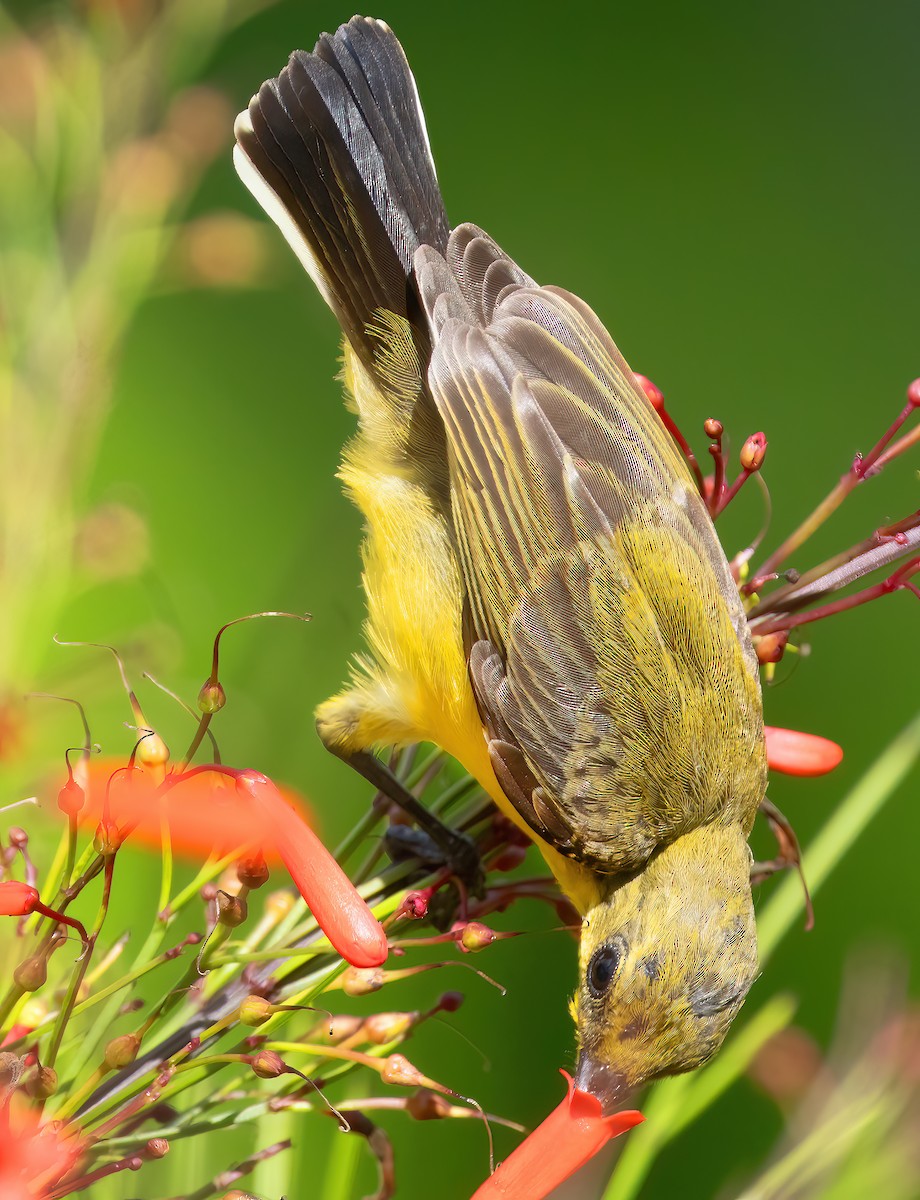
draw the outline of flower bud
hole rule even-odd
[[[152,732],[142,738],[137,746],[136,759],[145,767],[158,767],[165,766],[170,757],[168,748],[162,738],[156,732]]]
[[[167,1139],[158,1137],[150,1139],[145,1146],[145,1156],[151,1159],[161,1159],[169,1152],[169,1143]]]
[[[13,880],[9,880],[0,883],[0,916],[24,916],[33,912],[40,897],[38,891],[32,886],[22,882]]]
[[[111,1040],[105,1048],[103,1057],[106,1067],[112,1070],[117,1070],[128,1066],[135,1061],[141,1043],[140,1038],[134,1034],[125,1034]]]
[[[349,967],[341,975],[342,990],[349,996],[363,996],[380,990],[384,983],[384,971],[379,967],[363,968]]]
[[[371,1014],[364,1022],[364,1032],[368,1041],[376,1045],[382,1045],[401,1038],[408,1032],[418,1019],[418,1012],[392,1012]]]
[[[68,816],[75,816],[80,812],[85,802],[85,791],[71,776],[59,791],[57,801],[59,809]]]
[[[276,1052],[262,1049],[251,1058],[251,1068],[258,1077],[266,1079],[275,1078],[288,1073],[288,1069],[282,1058]]]
[[[709,418],[704,421],[703,429],[706,436],[712,440],[717,440],[722,437],[724,430],[722,422],[715,418]]]
[[[266,998],[256,995],[249,995],[241,1004],[239,1010],[239,1019],[241,1023],[247,1026],[255,1027],[265,1022],[274,1012],[274,1006]]]
[[[45,955],[36,954],[20,962],[13,971],[13,979],[17,986],[25,992],[33,992],[42,987],[47,982],[47,960]]]
[[[414,920],[422,919],[427,916],[429,904],[429,897],[427,893],[416,891],[410,891],[405,895],[399,910],[399,915]]]
[[[197,700],[199,710],[206,715],[212,715],[220,711],[226,705],[226,694],[220,682],[212,682],[209,678],[202,686],[199,692]]]
[[[27,1082],[26,1089],[31,1098],[40,1100],[47,1099],[58,1091],[58,1074],[52,1067],[39,1067],[36,1073]]]
[[[267,882],[270,873],[264,858],[260,853],[239,859],[236,865],[236,875],[240,883],[252,890],[258,889]]]
[[[364,1022],[363,1018],[355,1015],[347,1014],[332,1014],[329,1018],[325,1018],[312,1027],[307,1036],[307,1040],[312,1042],[317,1041],[335,1044],[350,1038],[362,1030]]]
[[[664,409],[664,396],[660,389],[649,379],[645,376],[639,373],[634,373],[634,380],[658,413]]]
[[[381,1073],[382,1082],[398,1086],[419,1086],[423,1084],[424,1078],[421,1073],[402,1054],[392,1054],[385,1059]]]
[[[750,473],[760,470],[765,458],[767,447],[767,439],[761,431],[748,437],[745,442],[740,453],[740,462],[743,470]]]
[[[788,632],[784,631],[776,633],[767,634],[754,638],[754,649],[759,662],[763,665],[779,662],[782,658],[788,641]]]
[[[814,777],[828,773],[837,767],[843,758],[843,751],[840,746],[826,738],[804,732],[765,726],[764,731],[766,743],[767,762],[770,769],[781,773],[802,777]]]
[[[453,928],[461,949],[466,952],[473,952],[483,949],[494,941],[496,936],[495,932],[483,923],[476,921],[471,921],[464,923],[459,923]]]
[[[920,407],[920,378],[912,381],[907,390],[907,399],[909,404],[915,408]]]
[[[443,1119],[449,1116],[451,1111],[451,1104],[444,1096],[427,1088],[420,1088],[409,1097],[406,1102],[406,1110],[413,1119],[422,1121],[426,1120]]]
[[[218,919],[219,923],[229,928],[236,928],[246,920],[248,913],[248,904],[244,898],[230,895],[222,890],[217,893]]]
[[[120,848],[124,840],[124,835],[117,825],[109,820],[103,820],[97,826],[93,841],[93,848],[96,853],[105,857],[109,857],[115,854]]]
[[[449,991],[442,994],[438,1002],[437,1006],[440,1011],[448,1013],[457,1012],[464,1002],[465,998],[464,994],[458,991]]]
[[[16,826],[11,826],[8,834],[10,846],[18,850],[22,850],[28,846],[28,834],[22,827]]]

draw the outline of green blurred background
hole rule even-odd
[[[664,389],[671,410],[702,451],[701,420],[718,415],[738,448],[746,434],[763,428],[771,441],[765,473],[774,503],[769,545],[796,524],[899,411],[907,382],[920,372],[916,45],[920,12],[913,3],[635,4],[428,4],[393,0],[380,12],[402,39],[419,85],[450,218],[481,223],[537,280],[562,284],[594,305],[631,364]],[[341,445],[353,427],[335,381],[339,331],[278,235],[266,228],[249,286],[198,286],[174,254],[130,326],[114,379],[112,408],[77,508],[84,515],[116,503],[141,514],[148,551],[122,572],[74,572],[63,604],[29,635],[45,648],[10,686],[79,691],[90,707],[94,737],[116,753],[132,743],[111,664],[51,645],[51,633],[120,645],[136,677],[147,668],[191,698],[207,672],[212,634],[224,620],[264,608],[311,612],[312,625],[278,622],[244,626],[226,639],[222,675],[231,702],[218,720],[224,755],[296,786],[314,802],[325,838],[335,843],[367,802],[367,788],[321,750],[311,713],[345,678],[349,655],[360,646],[359,520],[333,478]],[[543,913],[521,905],[504,923],[543,931],[497,945],[477,962],[509,988],[507,997],[458,972],[387,996],[387,1007],[422,1006],[446,987],[463,987],[469,1001],[452,1021],[479,1049],[433,1022],[409,1049],[414,1063],[490,1109],[532,1125],[559,1100],[558,1067],[574,1061],[566,1002],[574,982],[574,943]],[[847,758],[834,776],[814,782],[777,779],[769,790],[805,842],[916,706],[917,602],[904,592],[809,631],[812,654],[792,668],[788,659],[765,699],[768,722],[821,732],[844,745]],[[884,944],[911,962],[917,945],[916,845],[920,829],[914,776],[820,893],[814,932],[795,931],[752,992],[750,1006],[783,989],[800,997],[798,1021],[824,1045],[833,1031],[845,961]],[[702,1200],[726,1193],[762,1162],[782,1127],[777,1108],[744,1083],[663,1155],[644,1195]],[[261,81],[352,13],[332,3],[279,2],[246,21],[201,63],[200,76],[243,106]],[[475,1122],[416,1125],[397,1115],[382,1118],[396,1145],[400,1197],[465,1196],[488,1170],[483,1130]],[[916,469],[903,464],[860,490],[796,565],[805,567],[916,507]],[[324,1162],[337,1145],[334,1124],[310,1120],[296,1128],[297,1154],[276,1159],[257,1179],[259,1195],[323,1196]],[[4,768],[9,795],[32,789],[59,749],[58,718],[32,712],[22,743]],[[232,170],[227,140],[192,201],[192,217],[228,210],[261,220]],[[722,525],[729,553],[746,542],[763,518],[754,488]],[[189,1146],[175,1152],[190,1189],[224,1164]],[[187,733],[182,716],[148,689],[149,712],[178,743]],[[98,1188],[101,1198],[154,1195],[154,1173]],[[373,1173],[361,1157],[353,1196],[370,1190]],[[498,1131],[500,1157],[514,1140]],[[29,5],[51,17],[61,6]],[[245,1151],[238,1134],[227,1157]]]

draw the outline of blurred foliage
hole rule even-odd
[[[232,115],[289,54],[352,14],[331,4],[78,0],[7,5],[0,16],[0,770],[5,797],[48,793],[47,778],[76,736],[69,713],[17,699],[31,687],[80,696],[95,731],[117,729],[124,700],[104,655],[53,646],[51,634],[118,643],[136,674],[149,669],[191,699],[206,674],[212,633],[226,619],[264,608],[311,611],[310,627],[250,625],[227,644],[223,678],[231,699],[218,730],[240,763],[271,771],[311,797],[328,840],[340,838],[367,804],[366,789],[323,753],[312,731],[312,707],[337,687],[360,640],[359,519],[339,494],[333,467],[351,425],[334,380],[337,334],[333,321],[235,179],[229,161]],[[402,38],[419,83],[449,213],[482,224],[536,278],[568,287],[596,307],[632,365],[656,380],[685,431],[717,415],[735,441],[762,427],[770,437],[771,543],[798,521],[897,412],[918,364],[916,281],[918,271],[915,59],[920,14],[904,2],[877,12],[853,3],[684,6],[662,0],[639,6],[468,3],[461,12],[394,0],[383,15]],[[765,698],[768,721],[822,733],[843,743],[847,757],[835,776],[812,782],[778,780],[770,789],[805,843],[910,713],[917,651],[915,603],[905,593],[814,629],[811,656],[783,669]],[[493,1066],[432,1024],[420,1039],[425,1069],[501,1114],[532,1124],[559,1098],[552,1067],[573,1062],[565,999],[574,982],[574,950],[566,935],[540,933],[496,945],[486,966],[510,988],[507,998],[471,986],[462,1024]],[[754,1009],[780,989],[799,997],[798,1022],[823,1046],[832,1035],[846,956],[851,947],[891,943],[911,961],[917,946],[913,851],[919,819],[903,792],[864,833],[822,891],[814,933],[792,932],[750,997]],[[661,1156],[643,1195],[705,1200],[751,1176],[785,1126],[779,1107],[743,1083]],[[458,1196],[485,1173],[482,1129],[442,1122],[409,1129],[392,1119],[402,1197],[428,1193],[432,1161],[455,1164]],[[816,551],[834,551],[918,504],[906,470],[874,479],[816,540]],[[297,1150],[267,1162],[256,1176],[260,1192],[279,1196],[293,1179],[317,1180],[317,1163],[350,1154],[329,1130],[279,1115],[274,1140],[293,1135]],[[729,552],[744,544],[763,519],[754,490],[720,526]],[[185,716],[155,691],[143,696],[168,741],[186,739]],[[209,1167],[190,1148],[168,1166],[204,1178]],[[522,906],[513,921],[548,930],[553,920]],[[355,1185],[327,1195],[357,1196],[373,1175],[361,1160]],[[130,1182],[99,1185],[100,1200],[133,1195]],[[412,1006],[431,1005],[441,986],[413,991]],[[126,730],[105,748],[126,751],[135,735]],[[154,876],[137,855],[138,888]],[[513,1143],[499,1130],[499,1155]]]

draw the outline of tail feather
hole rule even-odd
[[[235,160],[242,179],[285,235],[340,322],[348,340],[368,367],[373,369],[375,345],[368,328],[376,309],[386,309],[414,321],[420,312],[412,274],[412,259],[420,244],[445,249],[449,231],[413,77],[398,41],[384,23],[356,16],[333,35],[322,35],[313,53],[295,52],[278,78],[266,82],[237,120]]]

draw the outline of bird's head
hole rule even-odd
[[[708,1060],[720,1046],[757,973],[756,933],[750,886],[751,855],[740,827],[708,825],[686,834],[662,850],[635,876],[610,880],[584,918],[580,953],[580,985],[573,1004],[580,1046],[576,1085],[599,1098],[606,1113],[618,1108],[630,1092],[646,1080],[691,1070]]]

